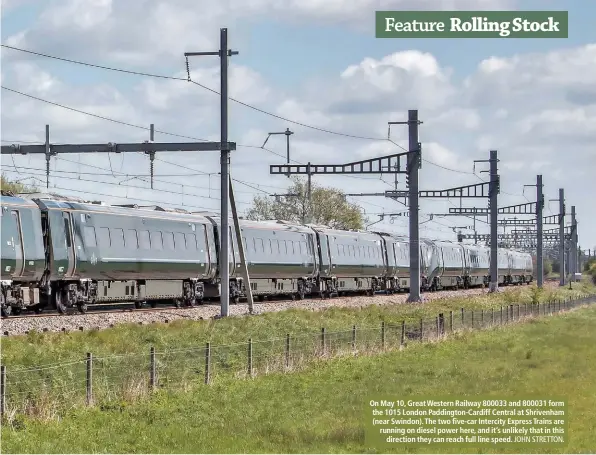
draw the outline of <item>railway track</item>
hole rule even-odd
[[[203,304],[192,307],[159,306],[154,308],[134,308],[133,304],[111,305],[111,308],[93,309],[85,313],[80,313],[74,308],[72,314],[64,315],[54,311],[40,314],[25,314],[0,320],[0,335],[5,336],[22,335],[32,331],[41,332],[70,332],[107,329],[120,324],[142,324],[167,323],[177,320],[202,320],[217,319],[220,314],[220,306],[218,301],[207,301]],[[317,311],[333,308],[361,308],[371,305],[387,305],[406,304],[408,293],[401,294],[368,296],[347,296],[328,299],[315,298],[300,300],[266,300],[262,302],[255,302],[253,315],[290,309],[299,309],[309,311]],[[478,288],[458,291],[441,291],[423,294],[423,302],[439,299],[480,295],[487,293],[487,289]],[[246,303],[242,302],[238,304],[230,303],[229,316],[248,316],[249,312]],[[501,289],[505,292],[520,288],[513,286]],[[123,308],[122,305],[131,305]]]

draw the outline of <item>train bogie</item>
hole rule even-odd
[[[36,204],[25,199],[15,197],[1,196],[2,207],[0,211],[1,221],[1,257],[0,306],[3,315],[16,314],[27,308],[38,308],[43,297],[40,293],[39,285],[44,277],[46,259],[41,224],[41,212]]]

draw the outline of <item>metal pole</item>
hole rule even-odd
[[[473,220],[474,238],[474,243],[477,244],[478,242],[477,238],[476,221],[476,215],[474,215]]]
[[[420,302],[420,249],[419,226],[419,173],[421,154],[418,137],[418,110],[408,110],[409,152],[413,152],[408,157],[407,166],[409,185],[408,191],[409,205],[410,267],[410,292],[407,302]]]
[[[45,128],[46,137],[45,141],[45,145],[46,153],[45,151],[46,163],[46,187],[49,188],[49,184],[50,162],[51,155],[50,150],[50,140],[49,125],[46,125]]]
[[[290,134],[291,136],[292,132],[290,132],[289,128],[287,128],[285,133],[286,137],[287,147],[287,163],[289,166],[290,162]]]
[[[308,223],[312,223],[312,180],[311,165],[308,161],[307,168],[307,205],[308,203],[307,210],[306,223],[302,223],[304,224]]]
[[[253,314],[253,307],[254,303],[250,279],[247,261],[246,258],[245,246],[243,242],[239,220],[237,212],[237,208],[232,183],[232,178],[229,179],[229,189],[230,203],[232,211],[232,215],[236,237],[236,242],[241,264],[241,273],[243,278],[249,311],[250,314]]]
[[[154,166],[155,152],[151,151],[149,154],[150,162],[150,177],[151,189],[153,189],[154,170]],[[153,143],[154,141],[154,124],[150,124],[150,142]]]
[[[544,270],[543,255],[543,213],[544,199],[543,190],[542,175],[537,175],[537,285],[539,289],[543,287]]]
[[[498,171],[498,152],[495,150],[490,150],[490,183],[489,187],[490,199],[490,229],[491,233],[490,238],[490,247],[491,251],[490,256],[490,279],[489,292],[496,292],[498,289],[498,261],[497,250],[498,220],[498,192],[497,183],[499,177],[497,173]]]
[[[560,188],[559,191],[559,245],[560,277],[560,286],[565,286],[565,235],[564,237],[565,210],[564,189]]]
[[[225,317],[229,315],[229,254],[230,250],[229,245],[230,236],[229,219],[229,180],[230,158],[230,151],[222,148],[220,160],[221,168],[221,227],[220,240],[221,244],[220,267],[220,283],[221,287],[220,294],[221,316]],[[228,55],[227,28],[221,28],[220,33],[220,71],[221,115],[221,144],[227,144],[228,138]]]
[[[571,232],[571,242],[569,258],[569,272],[571,276],[571,279],[573,282],[575,274],[577,271],[577,228],[576,211],[576,207],[572,205],[571,210],[572,225]]]

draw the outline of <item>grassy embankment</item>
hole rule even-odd
[[[378,305],[371,304],[362,308],[332,308],[321,311],[291,310],[246,317],[231,317],[219,320],[196,321],[176,320],[168,324],[154,324],[141,326],[133,324],[122,324],[110,329],[63,333],[33,333],[2,339],[1,363],[11,366],[34,366],[84,359],[87,351],[99,356],[148,353],[151,345],[158,351],[196,347],[203,347],[207,341],[214,346],[244,343],[250,338],[256,341],[285,336],[288,332],[293,336],[319,333],[323,326],[329,332],[350,331],[353,325],[378,329],[382,320],[389,324],[416,323],[421,319],[435,318],[439,313],[459,312],[461,308],[488,311],[505,305],[544,302],[596,293],[596,287],[586,283],[573,284],[573,289],[553,287],[539,291],[535,285],[511,288],[497,294],[435,300],[418,304]]]
[[[363,453],[380,451],[364,445],[363,407],[370,394],[390,394],[394,396],[452,396],[490,394],[496,398],[537,394],[568,398],[570,414],[570,444],[553,452],[568,453],[589,453],[596,444],[596,308],[587,308],[553,317],[546,317],[500,329],[459,333],[441,343],[413,344],[402,352],[394,351],[373,356],[359,356],[317,363],[303,371],[291,375],[274,374],[247,381],[222,378],[210,386],[195,386],[190,393],[160,391],[150,400],[135,404],[120,403],[111,407],[73,410],[60,421],[43,422],[22,418],[2,431],[2,452],[24,453],[219,453],[255,452],[260,453]],[[454,453],[496,453],[513,452],[498,446],[491,449],[455,446],[448,450]],[[415,449],[398,444],[395,453],[430,453],[432,449]],[[554,451],[544,447],[524,449],[526,453],[550,453]],[[82,334],[82,341],[89,343],[97,338]],[[433,451],[445,453],[445,447]]]

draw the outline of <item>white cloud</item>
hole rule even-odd
[[[433,190],[481,182],[472,172],[472,160],[488,158],[488,150],[498,149],[503,184],[500,205],[528,202],[521,196],[523,185],[534,183],[536,173],[544,174],[546,198],[556,197],[559,185],[566,188],[567,206],[576,205],[581,222],[580,235],[596,244],[595,234],[586,229],[596,222],[593,203],[585,197],[585,176],[596,175],[596,157],[593,146],[596,130],[596,44],[512,57],[488,56],[461,82],[453,78],[451,69],[438,63],[437,56],[416,49],[402,50],[377,59],[355,55],[353,62],[335,75],[307,90],[295,89],[287,93],[261,75],[257,68],[230,61],[230,95],[284,117],[326,129],[382,139],[387,136],[387,121],[406,120],[407,109],[418,108],[421,120],[420,133],[425,161],[420,175],[421,189]],[[28,32],[12,36],[12,41],[26,47],[90,61],[113,60],[123,67],[150,63],[158,72],[186,78],[180,62],[184,50],[216,48],[221,16],[233,9],[237,17],[271,17],[284,6],[296,22],[311,18],[332,23],[353,23],[378,6],[406,5],[402,2],[365,1],[346,3],[331,1],[318,8],[318,2],[232,1],[221,2],[200,16],[201,4],[185,2],[113,2],[96,0],[89,5],[70,0],[55,2]],[[11,56],[2,67],[2,84],[46,99],[122,121],[194,137],[217,140],[219,127],[219,97],[187,82],[132,77],[117,87],[109,84],[114,79],[68,82],[46,60],[20,61]],[[218,210],[218,153],[158,153],[156,190],[148,189],[148,159],[144,155],[60,157],[52,160],[52,181],[61,187],[104,194],[95,198],[110,200],[109,195],[157,201],[169,205],[191,205]],[[291,129],[291,159],[320,164],[347,162],[403,152],[388,141],[357,140],[316,131],[268,117],[230,101],[230,138],[240,145],[232,155],[232,176],[252,186],[236,183],[237,197],[244,211],[254,195],[284,192],[289,179],[269,174],[269,164],[285,164],[286,140],[282,135],[269,140],[267,145],[277,156],[259,148],[269,132]],[[53,142],[141,141],[148,139],[148,131],[120,125],[2,92],[2,137],[12,140],[44,141],[44,125],[49,122]],[[315,183],[337,186],[350,193],[384,192],[394,187],[393,175],[360,177],[314,176]],[[220,84],[216,58],[191,60],[192,77],[217,90]],[[376,213],[400,211],[403,207],[382,197],[355,197],[375,222]],[[45,164],[42,157],[14,157],[19,173],[43,180]],[[460,201],[421,200],[421,210],[426,213],[443,213]],[[454,237],[452,232],[433,222],[424,224],[425,235]],[[407,127],[395,125],[390,138],[407,149]],[[187,140],[157,133],[156,141]],[[16,174],[11,160],[3,160],[3,169]],[[487,206],[484,200],[470,200],[463,205]],[[398,219],[394,225],[378,224],[396,229],[408,223]],[[444,218],[440,223],[461,224],[457,219]],[[118,182],[144,187],[125,189]],[[476,165],[476,173],[487,168],[486,163]],[[402,174],[397,187],[405,188]],[[97,184],[84,179],[113,183]],[[72,76],[79,69],[71,64]]]

